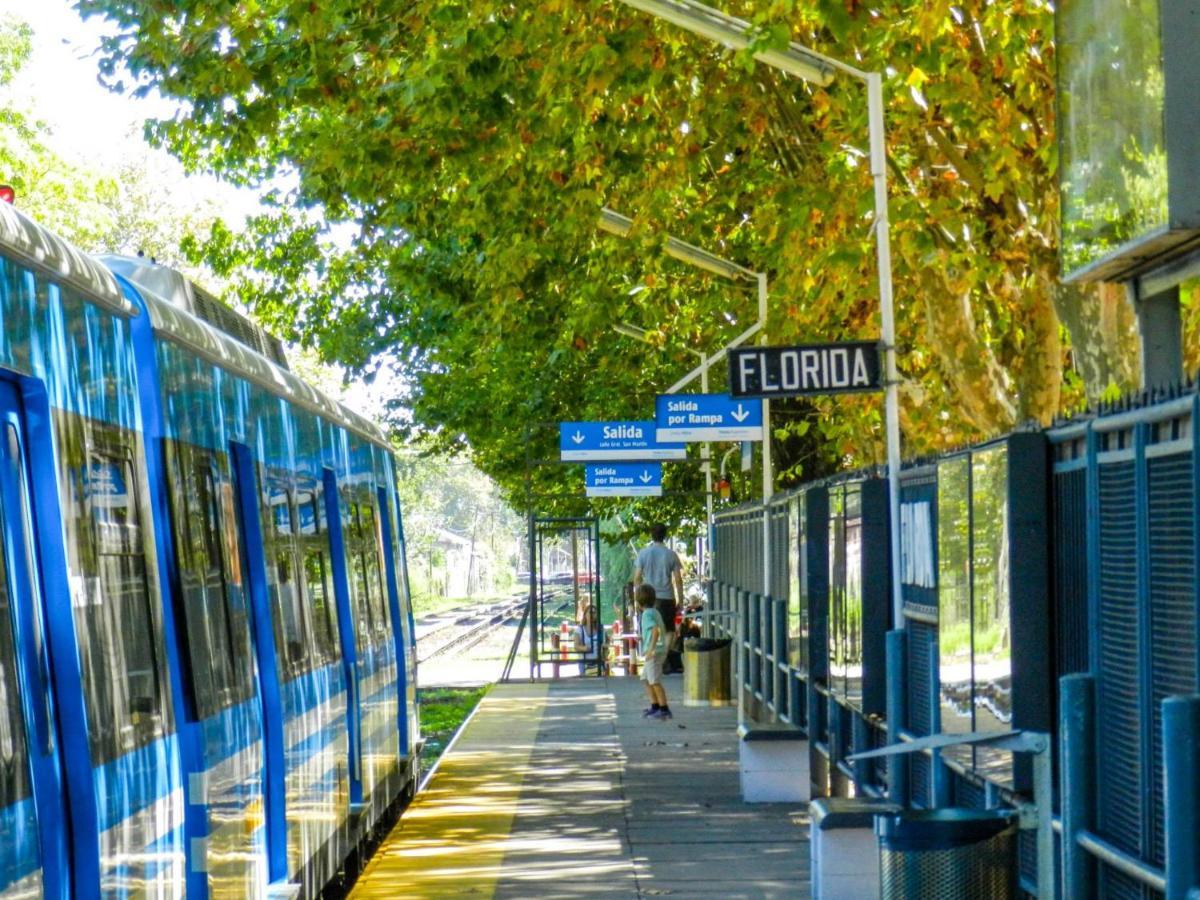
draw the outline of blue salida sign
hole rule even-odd
[[[662,465],[658,463],[608,463],[590,464],[586,466],[585,480],[586,494],[590,497],[635,497],[662,496]]]
[[[762,404],[760,400],[735,400],[726,394],[672,394],[656,396],[656,436],[659,441],[761,441],[763,430]]]
[[[564,462],[678,460],[686,458],[686,446],[682,443],[661,444],[656,439],[654,421],[611,421],[607,422],[560,422],[560,459]]]

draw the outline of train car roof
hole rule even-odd
[[[74,288],[86,295],[88,299],[115,313],[129,317],[137,315],[137,309],[124,295],[111,272],[97,260],[81,251],[21,213],[8,203],[0,202],[0,251],[46,274],[59,283]]]
[[[177,308],[183,309],[238,341],[284,369],[289,368],[282,343],[259,325],[224,303],[176,270],[139,254],[137,258],[120,255],[102,255],[98,257],[110,270],[132,282],[136,287],[148,289]]]
[[[161,277],[164,271],[171,272],[178,278],[184,278],[167,267],[149,263],[141,258],[109,256],[103,258],[106,265],[130,281],[145,302],[154,331],[191,350],[208,361],[259,386],[268,391],[353,432],[389,451],[392,449],[382,430],[371,421],[320,392],[295,375],[233,337],[204,321],[160,293],[161,285],[170,281]],[[146,277],[151,269],[156,272],[156,277]]]

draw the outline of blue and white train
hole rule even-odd
[[[339,879],[414,789],[416,770],[415,650],[393,456],[380,429],[315,391],[288,371],[276,341],[173,271],[141,259],[89,257],[0,202],[0,699],[0,897],[313,897]]]

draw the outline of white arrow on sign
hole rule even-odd
[[[643,484],[648,484],[653,478],[648,471],[644,470],[640,478]]]
[[[744,409],[741,403],[739,402],[737,409],[731,413],[732,418],[739,423],[742,422],[749,417],[750,412]]]
[[[575,444],[581,444],[585,440],[585,436],[577,429],[576,433],[570,437]]]

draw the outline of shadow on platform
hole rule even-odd
[[[501,685],[492,689],[430,781],[370,863],[352,893],[352,898],[447,897],[547,898],[660,897],[798,898],[809,895],[807,812],[801,804],[744,804],[739,794],[735,709],[674,707],[673,721],[643,720],[644,694],[638,679],[612,677]],[[678,701],[681,679],[667,678],[667,692]]]

